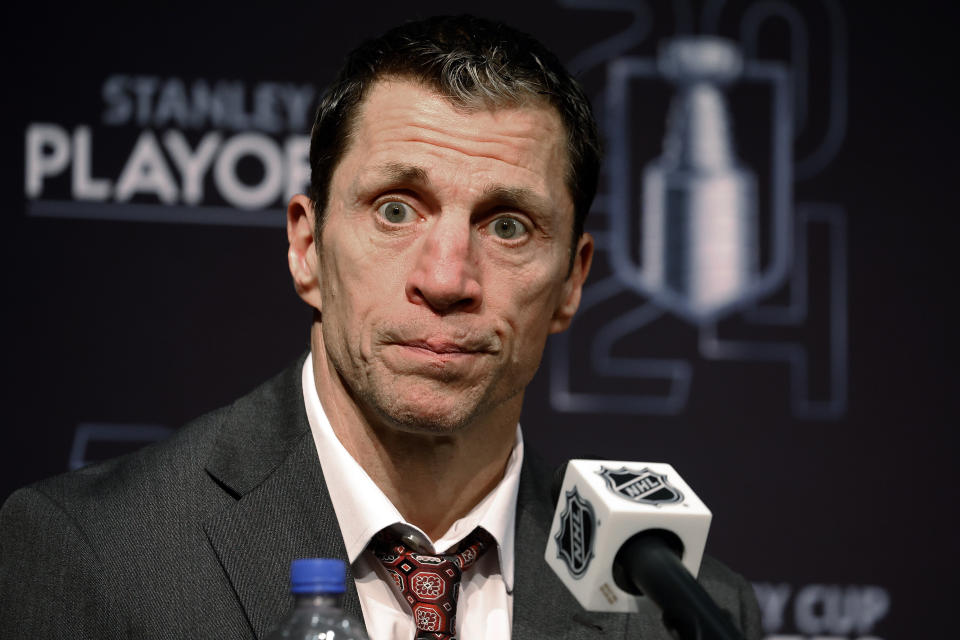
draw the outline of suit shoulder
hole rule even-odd
[[[238,449],[255,449],[252,443],[273,439],[295,439],[293,435],[287,436],[277,423],[284,423],[283,416],[294,411],[297,402],[302,413],[302,395],[297,384],[300,366],[294,365],[230,404],[212,411],[186,424],[166,439],[129,454],[46,479],[30,485],[28,495],[41,495],[81,523],[97,522],[109,527],[112,521],[134,518],[147,522],[155,521],[164,525],[171,519],[214,504],[227,497],[206,472],[210,461],[226,450],[231,453]]]
[[[208,413],[181,427],[165,440],[151,444],[134,452],[36,482],[28,487],[57,503],[77,504],[87,500],[98,503],[102,509],[111,496],[139,486],[145,491],[158,483],[181,483],[190,475],[202,469],[204,459],[216,440],[219,427],[231,407],[227,406]]]
[[[704,555],[698,576],[698,581],[720,606],[731,613],[747,640],[758,638],[762,635],[759,609],[752,586],[744,577],[730,568],[724,563],[709,555]]]
[[[698,578],[701,582],[713,585],[732,586],[739,588],[746,583],[745,578],[718,559],[706,553],[703,557]]]

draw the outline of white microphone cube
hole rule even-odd
[[[545,560],[585,609],[592,611],[617,612],[635,612],[655,606],[648,598],[631,594],[618,587],[613,575],[614,558],[624,543],[636,534],[649,530],[665,530],[676,534],[683,546],[682,563],[695,578],[698,573],[712,516],[711,512],[669,464],[640,462],[599,460],[571,460],[567,466],[545,553]]]

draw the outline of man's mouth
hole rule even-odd
[[[412,335],[406,334],[385,336],[383,358],[388,367],[397,371],[433,375],[466,375],[470,372],[489,356],[496,353],[498,344],[495,338],[475,335],[435,336]]]
[[[399,343],[399,345],[415,349],[419,349],[439,355],[447,355],[468,354],[483,353],[487,351],[481,348],[477,345],[466,344],[443,340],[431,339],[426,340],[412,340]]]
[[[389,346],[396,346],[420,351],[438,356],[455,357],[459,355],[469,355],[496,354],[500,349],[500,342],[495,333],[485,332],[447,331],[438,331],[434,334],[425,333],[422,327],[399,327],[387,331],[379,337],[382,345]]]

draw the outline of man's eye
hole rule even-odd
[[[489,232],[502,239],[518,239],[528,232],[526,226],[517,219],[509,217],[501,217],[492,221],[488,226]]]
[[[410,206],[402,202],[396,201],[390,201],[381,205],[378,209],[378,213],[388,222],[398,224],[412,221],[414,217],[414,211]]]

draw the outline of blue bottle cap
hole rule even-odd
[[[291,564],[290,577],[292,594],[321,593],[340,594],[345,591],[345,580],[346,566],[344,561],[338,559],[316,558],[294,559]]]

